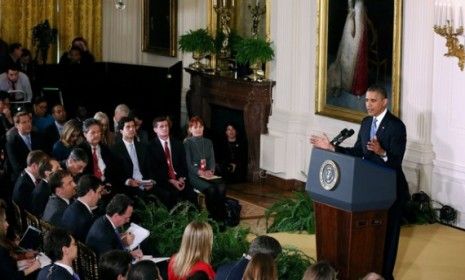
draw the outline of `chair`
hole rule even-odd
[[[64,103],[61,90],[59,88],[51,87],[43,87],[41,90],[41,96],[45,98],[46,99],[49,106],[52,107],[55,105],[59,104],[64,105]]]
[[[14,216],[16,223],[16,227],[19,227],[20,231],[22,232],[24,228],[24,227],[22,223],[22,214],[20,209],[18,205],[13,201],[12,202],[12,203],[14,211]]]
[[[26,221],[26,225],[28,226],[32,226],[38,229],[40,229],[40,225],[39,220],[36,216],[29,212],[25,210]]]
[[[88,247],[83,243],[77,240],[78,246],[78,259],[77,257],[78,275],[82,278],[80,279],[97,280],[98,278],[98,260],[96,255],[94,251]]]
[[[201,191],[196,188],[193,189],[196,194],[197,192],[197,197],[198,203],[200,210],[206,208],[205,200],[205,196]]]
[[[40,230],[42,231],[43,235],[44,236],[54,228],[55,227],[51,224],[41,219],[39,219]]]

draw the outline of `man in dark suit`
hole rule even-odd
[[[282,248],[279,242],[275,238],[264,235],[259,236],[253,240],[249,248],[248,253],[243,255],[238,261],[232,262],[218,267],[217,272],[215,278],[217,280],[242,280],[244,272],[251,258],[255,255],[259,253],[264,254],[269,254],[275,259],[282,252]]]
[[[76,241],[69,233],[62,229],[54,228],[45,236],[44,244],[46,255],[52,260],[52,264],[45,266],[39,273],[36,280],[68,280],[85,279],[79,277],[73,269],[73,262],[77,257],[78,250]]]
[[[27,166],[24,171],[21,175],[17,180],[14,187],[12,199],[21,209],[32,212],[32,191],[36,188],[40,181],[38,168],[40,164],[43,160],[48,160],[46,154],[39,150],[29,152],[27,159]]]
[[[63,214],[66,209],[70,204],[71,200],[76,193],[76,185],[71,175],[68,171],[64,170],[59,170],[51,174],[49,182],[52,193],[53,193],[50,197],[45,208],[42,218],[44,221],[48,222],[53,225],[61,227],[62,225],[61,223]]]
[[[48,201],[49,197],[52,193],[49,183],[50,175],[57,170],[61,169],[60,165],[58,161],[52,158],[48,158],[48,160],[44,160],[39,163],[38,172],[39,172],[40,182],[37,187],[33,189],[31,200],[32,198],[32,211],[31,213],[37,217],[41,217]]]
[[[115,144],[111,147],[114,157],[118,163],[119,172],[118,173],[119,177],[118,184],[124,186],[123,192],[131,196],[138,195],[142,195],[153,188],[154,182],[150,176],[149,156],[145,144],[135,140],[136,132],[135,120],[131,117],[122,117],[118,124],[118,129],[121,134],[122,138],[117,138]]]
[[[197,206],[197,196],[186,180],[187,174],[186,156],[184,146],[181,142],[170,137],[170,133],[171,121],[166,117],[159,117],[154,119],[153,124],[153,129],[157,136],[150,144],[150,157],[152,161],[152,169],[153,175],[157,183],[157,187],[160,197],[167,207],[171,208],[181,199],[185,199]]]
[[[87,174],[80,178],[77,187],[77,193],[78,197],[65,211],[62,217],[62,226],[70,232],[78,241],[85,242],[87,234],[95,219],[92,210],[96,208],[104,187],[101,181],[95,176]]]
[[[91,227],[86,238],[86,244],[99,256],[106,252],[114,249],[123,250],[134,241],[134,236],[131,232],[121,233],[119,232],[119,228],[130,221],[133,211],[133,201],[127,196],[123,194],[116,194],[106,207],[106,214],[96,220]],[[143,256],[142,252],[139,248],[130,252],[134,258],[139,258]]]
[[[384,88],[377,86],[371,86],[367,91],[365,100],[367,111],[369,115],[362,120],[361,126],[355,146],[351,148],[334,147],[326,136],[312,136],[311,143],[316,147],[348,154],[366,159],[384,166],[390,167],[396,171],[397,179],[396,186],[397,196],[396,200],[389,210],[384,252],[383,275],[386,279],[394,279],[393,272],[396,258],[399,239],[402,214],[402,210],[406,203],[410,198],[408,186],[405,176],[402,170],[402,162],[406,147],[406,128],[402,121],[396,117],[387,110],[388,101],[386,92]]]
[[[53,106],[52,111],[53,123],[44,128],[44,134],[45,138],[44,143],[46,151],[51,154],[54,144],[59,140],[63,130],[64,125],[66,121],[66,112],[63,105],[59,104]]]
[[[30,151],[42,149],[42,144],[40,135],[32,130],[32,121],[31,116],[28,112],[22,111],[15,114],[14,119],[15,127],[11,128],[7,133],[6,142],[6,147],[8,162],[11,169],[10,173],[12,182],[14,182],[19,175],[26,166],[26,160],[27,156]]]

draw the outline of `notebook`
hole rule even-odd
[[[22,237],[19,244],[20,248],[36,250],[40,247],[40,245],[42,239],[41,234],[42,232],[40,230],[33,226],[29,225]]]

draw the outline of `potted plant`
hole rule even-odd
[[[46,64],[48,55],[48,51],[51,44],[55,44],[57,41],[57,28],[51,28],[48,20],[45,20],[32,28],[32,35],[33,45],[35,46],[36,50],[35,60],[38,61],[39,53],[43,64]]]
[[[261,68],[262,63],[266,63],[274,58],[274,51],[271,46],[271,42],[267,42],[264,38],[253,38],[245,38],[239,41],[235,44],[234,48],[236,52],[236,60],[238,64],[249,64],[249,67],[253,70],[253,74],[249,76],[253,81],[256,81],[263,78],[264,74]]]
[[[206,29],[199,29],[197,30],[190,30],[188,33],[181,36],[179,41],[180,49],[184,52],[193,52],[193,57],[195,61],[190,67],[196,69],[200,69],[204,67],[199,61],[206,56],[206,55],[215,51],[214,39],[208,32]]]

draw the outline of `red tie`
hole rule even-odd
[[[176,174],[173,167],[172,163],[170,150],[167,141],[165,141],[165,146],[164,150],[165,154],[165,158],[168,166],[168,175],[170,179],[176,179]]]
[[[93,166],[93,175],[100,179],[102,178],[102,173],[99,167],[98,162],[98,157],[96,151],[96,147],[92,147]]]

